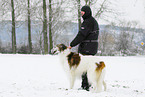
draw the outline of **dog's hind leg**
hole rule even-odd
[[[70,75],[70,80],[69,78],[70,82],[70,89],[72,89],[74,85],[75,80],[75,76],[74,72],[71,72]]]
[[[96,90],[97,93],[102,92],[102,89],[104,77],[101,73],[97,80],[97,92]]]
[[[105,81],[103,81],[104,89],[105,92],[107,89],[107,85],[106,85]]]
[[[102,91],[102,87],[103,83],[101,80],[98,80],[97,83],[97,91],[96,92],[98,93]]]

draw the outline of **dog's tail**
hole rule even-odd
[[[97,75],[100,80],[101,73],[102,75],[102,70],[106,67],[104,62],[102,60],[99,64],[97,63],[96,62],[97,68],[96,66],[96,71],[98,75]]]
[[[106,66],[104,62],[102,61],[98,64],[97,62],[96,64],[97,66],[96,71],[98,72],[102,72],[102,71]]]
[[[101,71],[106,67],[106,66],[104,62],[102,61],[98,64],[97,62],[96,64],[97,66],[96,71],[98,75],[98,79],[97,82],[100,82],[100,80],[104,80],[103,81],[104,90],[105,92],[107,87],[105,82],[104,79],[105,74],[104,76],[105,73]]]

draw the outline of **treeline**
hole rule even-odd
[[[137,28],[135,27],[139,24],[136,22],[130,22],[122,21],[118,24],[107,25],[105,26],[103,31],[101,31],[99,38],[99,51],[101,52],[98,52],[100,56],[101,55],[108,55],[113,56],[117,55],[126,56],[143,55],[145,54],[145,45],[141,44],[144,43],[145,43],[145,30],[143,29]],[[117,26],[114,25],[119,25]]]
[[[0,41],[0,53],[23,53],[30,54],[34,53],[39,54],[51,54],[51,50],[55,44],[59,42],[62,43],[66,43],[68,46],[70,39],[70,35],[65,36],[67,34],[63,32],[67,32],[70,33],[73,26],[67,26],[73,22],[71,21],[77,21],[78,23],[78,27],[76,28],[80,28],[81,20],[80,10],[81,6],[86,5],[84,4],[91,6],[92,9],[94,14],[93,15],[97,20],[101,19],[105,20],[109,22],[109,18],[114,18],[117,20],[116,16],[122,14],[117,11],[110,6],[115,6],[113,2],[116,1],[102,0],[49,0],[1,0],[0,3],[0,19],[3,23],[3,24],[0,28],[0,35],[2,30],[7,28],[7,33],[5,34],[8,34],[11,41],[4,47],[1,45],[5,45],[4,44],[1,39],[2,35],[1,34]],[[135,50],[131,50],[127,48],[131,48],[136,47],[135,34],[139,32],[133,32],[133,34],[128,32],[121,29],[120,28],[120,32],[118,35],[115,31],[114,33],[110,28],[106,26],[106,28],[101,31],[99,40],[100,44],[99,49],[101,51],[101,55],[114,55],[115,51],[123,53],[130,52],[135,52]],[[22,29],[26,29],[27,37],[22,43],[20,46],[17,45],[18,41],[18,33],[16,29],[21,27],[21,23],[17,24],[17,21],[25,21],[26,28]],[[116,25],[122,27],[134,28],[134,30],[137,25],[137,22],[131,22],[129,23],[125,21],[123,21],[123,23],[120,22],[117,24],[112,23],[114,27]],[[32,34],[33,27],[34,25],[38,27],[37,31],[35,31],[35,37],[39,41],[35,42],[33,41],[34,39],[34,33]],[[6,28],[5,27],[5,23],[4,21],[8,20],[11,21],[11,25],[10,25]],[[40,22],[31,23],[34,21],[38,21]],[[113,14],[113,17],[112,16],[111,14]]]
[[[14,53],[14,54],[18,52],[16,32],[17,25],[16,27],[16,21],[22,20],[27,21],[27,25],[28,41],[28,47],[29,53],[32,53],[33,51],[33,47],[31,32],[31,25],[32,27],[31,21],[34,20],[40,20],[43,25],[40,32],[42,36],[41,38],[43,42],[42,46],[44,50],[43,50],[45,55],[46,54],[51,53],[51,49],[53,48],[55,38],[58,36],[54,34],[57,33],[55,32],[61,31],[65,28],[61,27],[64,25],[58,24],[58,21],[67,21],[72,20],[70,21],[76,20],[74,21],[78,20],[79,25],[78,25],[80,29],[81,20],[80,9],[84,4],[85,4],[95,8],[97,5],[97,10],[95,10],[95,17],[99,19],[100,16],[106,16],[105,14],[107,13],[114,12],[109,5],[112,3],[107,0],[101,0],[101,2],[99,2],[96,0],[1,0],[0,3],[0,21],[9,20],[11,21],[11,29],[7,28],[11,31],[7,34],[10,34],[11,41],[11,45],[12,53]]]
[[[145,42],[145,36],[144,29],[136,28],[135,28],[137,24],[136,22],[122,22],[118,24],[121,26],[116,26],[117,24],[104,25],[100,25],[99,44],[99,48],[97,56],[98,55],[107,55],[111,56],[120,55],[135,55],[140,54],[138,55],[143,55],[144,53],[145,46],[140,44],[143,42]],[[58,30],[55,34],[55,39],[57,39],[53,41],[54,45],[56,44],[63,43],[68,46],[71,41],[77,33],[78,30],[77,23],[69,22],[59,22],[59,24],[65,24],[67,25],[63,25],[64,30],[61,31],[61,34]],[[26,40],[28,35],[27,30],[27,25],[24,25],[28,23],[22,23],[25,21],[20,21],[15,23],[18,25],[22,24],[21,25],[21,27],[17,28],[16,30],[17,38],[17,53],[24,54],[29,54],[29,50],[28,41],[24,41]],[[32,25],[32,49],[33,49],[32,53],[35,54],[44,54],[43,42],[42,37],[41,29],[40,28],[44,25],[39,23],[41,22],[36,21],[34,22],[33,20]],[[6,24],[3,29],[3,33],[5,33],[1,36],[0,34],[1,39],[0,40],[0,52],[3,53],[12,53],[11,42],[11,40],[8,40],[8,36],[9,37],[6,33],[8,33],[6,29],[10,23],[11,22],[4,22],[0,24],[2,26],[1,24],[5,23]],[[77,47],[76,48],[72,48],[77,52]],[[35,25],[35,24],[39,24],[40,25]],[[123,23],[122,25],[120,24]],[[71,25],[71,29],[70,27]],[[6,37],[6,41],[5,39]]]

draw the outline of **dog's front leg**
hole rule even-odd
[[[75,76],[74,72],[70,72],[70,89],[72,89],[74,85],[75,80]]]

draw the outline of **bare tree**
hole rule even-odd
[[[117,40],[118,38],[117,42],[117,46],[116,46],[119,51],[123,54],[130,54],[134,52],[136,48],[135,41],[134,39],[136,38],[134,37],[136,33],[137,33],[135,29],[136,29],[137,23],[138,22],[130,21],[132,22],[121,21],[119,24],[120,28],[120,32],[118,37]]]
[[[79,31],[81,28],[81,15],[80,11],[81,7],[81,0],[77,0],[77,4],[78,16],[78,25]]]
[[[40,48],[42,48],[46,49],[45,45],[46,41],[45,39],[49,34],[49,43],[47,40],[47,44],[49,44],[48,53],[51,53],[51,49],[53,48],[54,41],[57,41],[57,37],[54,37],[58,34],[62,33],[63,25],[62,23],[65,18],[63,18],[64,14],[64,7],[63,9],[61,5],[63,4],[64,0],[49,0],[48,4],[46,2],[46,7],[44,8],[44,3],[40,2],[40,0],[37,1],[39,2],[33,2],[33,6],[30,8],[33,10],[30,10],[34,12],[32,14],[34,15],[31,15],[34,20],[36,19],[41,22],[38,23],[34,25],[42,25],[43,22],[43,32],[42,30],[43,34],[43,37],[38,39],[41,39],[41,41],[45,42],[40,44],[45,46],[41,47],[40,45]],[[44,36],[44,31],[47,31],[45,30],[44,29],[44,24],[46,24],[47,22],[47,27],[45,25],[45,29],[46,27],[47,29],[48,35],[46,35],[46,32]],[[46,14],[45,16],[44,14],[45,10],[44,12],[43,10],[46,8]],[[44,52],[45,54],[45,49]],[[47,17],[48,15],[48,19]],[[47,6],[48,5],[48,8]],[[47,39],[48,41],[48,38]]]
[[[11,0],[11,4],[12,12],[11,10],[12,20],[12,49],[13,53],[16,53],[16,38],[15,25],[15,13],[14,2],[15,1]]]
[[[31,19],[30,15],[31,17],[30,13],[31,9],[30,11],[30,0],[27,0],[28,8],[27,7],[28,13],[28,37],[29,49],[29,53],[32,53],[32,46],[31,33]]]
[[[52,35],[52,0],[49,0],[49,53],[51,53],[51,49],[53,48]]]
[[[115,34],[114,36],[110,29],[112,28],[112,25],[106,25],[103,30],[104,31],[101,31],[99,38],[99,50],[101,50],[101,55],[113,55],[115,46]]]
[[[73,13],[73,18],[77,19],[78,21],[78,28],[80,29],[81,22],[81,18],[80,11],[81,6],[88,5],[90,6],[94,14],[93,14],[95,18],[104,20],[108,22],[110,22],[109,19],[116,18],[116,16],[119,14],[121,14],[111,6],[115,6],[115,0],[112,1],[108,0],[81,0],[83,1],[77,0],[72,0],[71,3],[73,4],[72,8],[71,13]],[[113,14],[113,18],[112,16],[111,14]],[[118,19],[114,19],[116,20]]]
[[[48,43],[47,30],[47,11],[46,4],[46,0],[43,0],[43,29],[42,33],[43,31],[44,43],[44,53],[47,54],[48,54]]]
[[[85,1],[85,5],[87,5],[91,6],[97,2],[99,0],[83,0]]]
[[[56,37],[61,35],[59,34],[61,34],[65,24],[62,22],[66,21],[64,19],[66,18],[63,18],[64,14],[64,12],[65,8],[62,8],[62,6],[65,1],[63,0],[54,0],[56,1],[52,0],[49,0],[49,10],[48,8],[49,12],[49,19],[48,17],[49,21],[48,23],[49,27],[49,53],[51,53],[51,49],[52,49],[54,44],[58,41],[58,37]],[[59,40],[61,41],[60,38]]]

